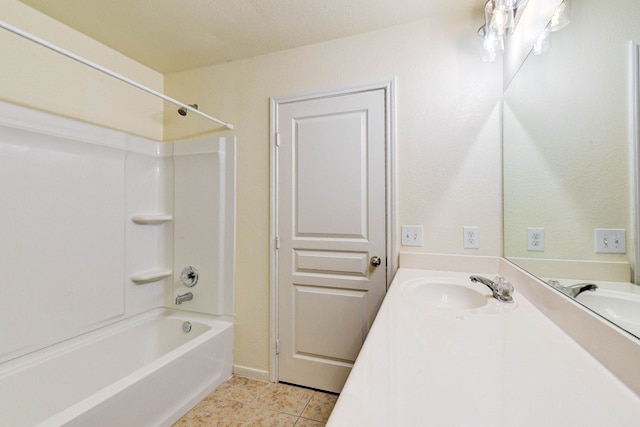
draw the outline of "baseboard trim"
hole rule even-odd
[[[236,375],[253,379],[265,381],[270,381],[270,376],[268,371],[237,365],[233,365],[233,374]]]

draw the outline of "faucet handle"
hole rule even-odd
[[[496,296],[500,301],[505,302],[513,302],[512,295],[514,291],[514,286],[508,281],[503,278],[496,283]]]
[[[186,266],[182,271],[180,277],[183,284],[187,287],[192,287],[196,285],[198,281],[199,275],[198,277],[198,272],[195,267],[191,266]]]
[[[510,297],[513,293],[514,291],[514,287],[509,281],[505,280],[504,280],[499,283],[498,290],[502,295]]]

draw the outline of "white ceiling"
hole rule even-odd
[[[450,12],[452,7],[468,9],[483,3],[479,0],[204,0],[20,0],[28,5],[155,70],[165,73],[225,62],[366,32],[430,17],[437,19],[442,12]]]

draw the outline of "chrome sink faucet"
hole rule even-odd
[[[512,284],[504,279],[504,277],[500,276],[496,276],[493,281],[484,277],[476,275],[472,275],[469,279],[473,282],[479,282],[485,285],[490,288],[495,298],[502,302],[508,303],[512,303],[513,301],[512,295],[514,291],[514,288]]]
[[[187,292],[187,293],[176,296],[175,303],[177,305],[179,305],[186,301],[189,301],[193,299],[193,293],[191,292]]]

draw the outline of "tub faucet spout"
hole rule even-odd
[[[591,283],[579,283],[572,285],[566,286],[562,286],[560,289],[562,292],[574,298],[575,298],[583,292],[588,291],[594,291],[599,287],[595,284]]]
[[[193,293],[191,292],[187,292],[187,293],[176,296],[175,303],[177,305],[179,305],[186,301],[189,301],[193,299]]]
[[[502,302],[508,303],[512,303],[513,301],[512,295],[514,291],[514,288],[512,284],[503,278],[505,277],[497,276],[492,280],[486,278],[481,276],[476,275],[472,275],[469,279],[473,282],[478,282],[483,284],[490,288],[495,298]]]

